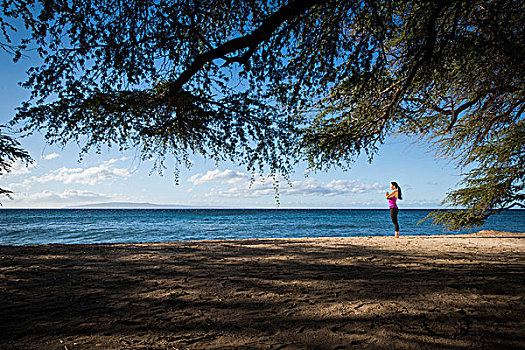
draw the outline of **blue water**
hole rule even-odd
[[[360,209],[347,210],[251,209],[172,209],[165,210],[101,209],[53,209],[29,210],[5,209],[0,211],[0,245],[17,245],[59,243],[108,243],[121,242],[125,243],[222,239],[270,238],[319,237],[366,236],[384,236],[393,234],[393,229],[388,210]],[[431,210],[400,210],[399,215],[401,234],[414,235],[427,235],[443,233],[442,228],[426,222],[418,225],[417,222],[428,214]],[[462,232],[471,232],[488,229],[516,232],[525,232],[525,210],[508,211],[492,217],[482,228]]]

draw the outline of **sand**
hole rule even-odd
[[[242,240],[131,244],[0,246],[0,349],[437,349],[525,349],[525,234],[484,231],[477,234],[460,236],[339,238]]]

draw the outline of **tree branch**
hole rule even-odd
[[[240,64],[246,64],[249,59],[254,52],[255,52],[256,47],[255,45],[253,46],[249,46],[248,50],[243,54],[241,56],[229,57],[222,57],[225,61],[224,65],[222,66],[226,66],[234,62],[236,62]]]
[[[433,11],[426,25],[425,36],[425,43],[423,55],[414,65],[406,77],[405,83],[397,92],[383,114],[383,118],[388,117],[392,109],[397,105],[401,98],[401,97],[411,84],[417,73],[424,63],[430,60],[433,54],[437,37],[437,34],[435,26],[440,12],[446,5],[441,2]]]
[[[447,110],[442,108],[437,105],[424,100],[420,98],[414,97],[410,98],[409,100],[417,102],[422,104],[441,114],[446,115],[452,116],[451,121],[445,132],[451,131],[457,121],[459,114],[465,110],[471,107],[478,102],[484,95],[480,93],[474,99],[467,102],[455,109]]]
[[[393,84],[378,94],[382,95],[388,92],[394,88],[399,84],[405,81],[408,77],[404,77]]]
[[[465,103],[457,108],[450,111],[452,116],[451,121],[449,125],[446,130],[446,132],[447,132],[451,131],[457,121],[459,114],[465,110],[471,107],[478,102],[483,96],[483,94],[478,94],[474,99],[470,101]]]
[[[419,103],[435,111],[444,115],[454,115],[453,111],[447,110],[442,108],[437,105],[424,100],[425,99],[414,97],[412,97],[407,100],[409,101],[414,101]]]
[[[178,78],[169,84],[168,93],[169,96],[176,96],[181,88],[186,83],[200,70],[208,63],[216,59],[225,57],[229,54],[248,48],[256,47],[261,43],[267,40],[278,27],[287,20],[292,19],[298,16],[314,6],[328,0],[296,0],[291,3],[281,8],[263,21],[261,25],[250,34],[230,40],[213,49],[196,56],[194,60],[186,70],[182,72]],[[251,55],[255,50],[249,49],[246,54]],[[247,60],[249,56],[246,57],[242,56],[238,59]],[[232,62],[237,60],[231,59]]]

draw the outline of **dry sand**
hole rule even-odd
[[[458,236],[403,237],[284,239],[128,244],[15,246],[0,246],[0,349],[352,349],[525,349],[525,235],[482,230],[479,234]]]

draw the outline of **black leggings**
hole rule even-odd
[[[390,210],[390,214],[392,221],[394,224],[395,228],[395,232],[399,232],[399,230],[398,217],[397,219],[399,209],[397,208],[391,208]]]

